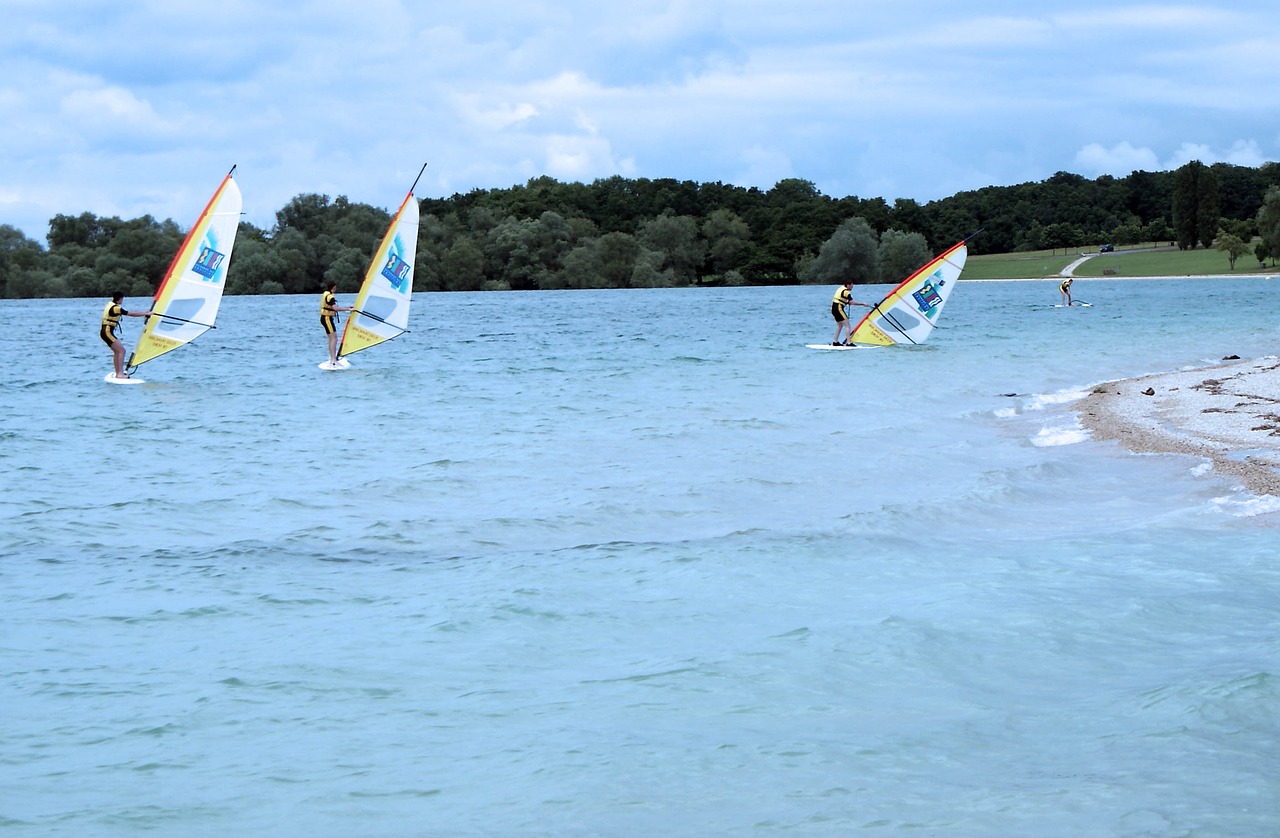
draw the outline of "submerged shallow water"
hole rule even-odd
[[[1273,501],[1248,496],[1187,458],[1139,456],[1087,439],[1070,404],[1100,381],[1276,352],[1270,280],[1077,281],[1089,309],[1058,309],[1054,283],[962,283],[927,346],[835,353],[803,349],[831,337],[827,287],[419,295],[408,336],[352,357],[353,370],[326,374],[312,297],[227,298],[216,331],[143,367],[144,386],[104,385],[110,356],[95,338],[100,300],[5,301],[0,411],[0,707],[0,826],[15,834],[222,834],[230,830],[292,834],[842,834],[856,828],[944,835],[1270,835],[1280,829],[1280,681]]]

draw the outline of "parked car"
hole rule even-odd
[[[1107,244],[1103,244],[1100,248],[1100,253],[1109,253],[1114,251],[1114,246],[1109,243]]]

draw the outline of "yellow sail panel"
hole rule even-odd
[[[183,242],[156,292],[151,308],[155,315],[149,317],[129,363],[131,368],[187,344],[213,327],[222,296],[242,206],[242,196],[232,176],[234,169],[225,177]]]
[[[892,345],[896,343],[876,325],[865,317],[855,329],[851,339],[855,343],[884,346]]]
[[[369,348],[406,332],[411,300],[419,221],[419,206],[411,190],[395,214],[370,264],[345,327],[338,350],[339,357]]]
[[[952,292],[963,269],[967,256],[967,245],[963,240],[925,264],[897,286],[868,312],[853,331],[852,342],[870,345],[919,344],[924,342],[933,330],[944,305]]]

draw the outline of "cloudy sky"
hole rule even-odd
[[[583,182],[613,175],[715,181],[768,188],[784,177],[809,179],[826,195],[932,200],[963,190],[1046,179],[1059,170],[1094,176],[1174,168],[1191,159],[1252,165],[1280,159],[1280,5],[1266,0],[1184,2],[957,0],[404,0],[0,0],[0,219],[42,242],[53,214],[145,215],[189,226],[224,173],[235,163],[248,221],[270,229],[276,211],[297,194],[314,192],[392,208],[424,162],[431,164],[416,193],[430,197],[521,184],[538,175]]]

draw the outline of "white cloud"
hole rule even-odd
[[[141,131],[162,129],[166,127],[149,103],[138,98],[130,91],[117,87],[96,87],[70,91],[61,98],[61,110],[64,117],[89,126],[98,126],[107,130],[118,129]]]
[[[1254,140],[1236,140],[1230,147],[1222,151],[1215,150],[1206,144],[1201,143],[1185,142],[1172,154],[1165,164],[1165,169],[1175,169],[1193,160],[1197,160],[1207,165],[1222,163],[1256,167],[1267,161]]]
[[[578,136],[552,135],[544,139],[545,173],[560,180],[592,180],[618,171],[618,166],[614,160],[610,143],[603,138]]]
[[[1252,167],[1260,166],[1267,161],[1256,140],[1237,140],[1224,150],[1217,150],[1204,143],[1184,142],[1162,161],[1151,148],[1136,148],[1126,141],[1107,148],[1098,143],[1091,143],[1080,149],[1075,158],[1079,173],[1091,176],[1106,174],[1121,177],[1137,170],[1153,171],[1174,170],[1193,160],[1197,160],[1207,165],[1222,163]]]
[[[496,103],[487,107],[473,98],[469,97],[462,100],[460,109],[465,118],[481,130],[490,131],[501,131],[528,120],[538,115],[539,111],[535,106],[527,102],[523,102],[513,105],[507,102]]]
[[[1091,143],[1082,148],[1076,155],[1075,160],[1081,171],[1077,173],[1095,176],[1105,174],[1116,176],[1124,176],[1136,170],[1152,171],[1160,168],[1157,155],[1150,148],[1136,148],[1126,140],[1108,149],[1097,143]]]

